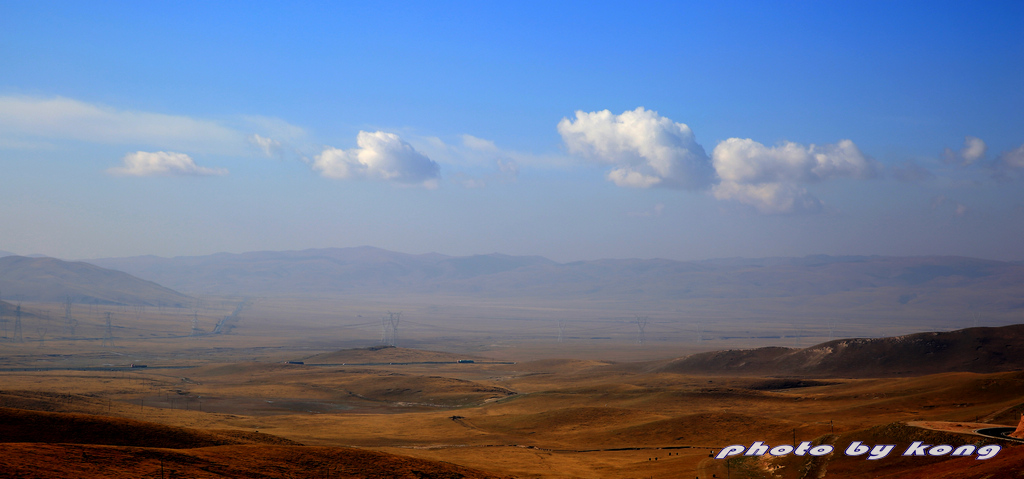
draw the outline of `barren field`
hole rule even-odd
[[[209,300],[203,311],[115,309],[109,335],[104,310],[96,307],[71,311],[79,323],[72,336],[59,304],[24,304],[23,342],[0,342],[0,422],[5,460],[0,475],[16,477],[658,477],[1012,477],[1024,458],[1018,443],[975,435],[976,428],[998,425],[1015,426],[1024,411],[1024,372],[957,373],[897,377],[793,377],[680,374],[665,366],[672,358],[753,339],[667,341],[648,336],[641,345],[627,324],[612,323],[598,341],[552,336],[535,319],[475,322],[456,317],[442,327],[406,312],[398,331],[398,347],[380,347],[381,311],[368,302],[334,310],[296,300],[255,303],[234,314],[242,299]],[[836,450],[823,456],[802,455],[712,457],[724,448],[758,441],[771,445],[830,444]],[[915,441],[955,446],[999,444],[1002,448],[993,458],[900,455]],[[853,442],[895,445],[890,455],[878,461],[843,453]],[[803,348],[829,339],[827,329],[803,340]],[[464,347],[458,347],[461,328],[466,327]],[[218,324],[229,330],[212,335]]]

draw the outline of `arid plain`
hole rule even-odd
[[[73,338],[63,329],[65,312],[61,303],[22,303],[22,342],[0,342],[2,354],[3,474],[15,477],[795,477],[1002,477],[1024,461],[1024,450],[1012,442],[973,435],[974,426],[1015,425],[1024,409],[1024,376],[1011,361],[977,366],[1004,371],[928,373],[924,359],[938,360],[947,346],[907,363],[923,365],[895,373],[885,371],[747,374],[728,359],[693,372],[684,358],[696,352],[751,347],[751,339],[658,338],[649,331],[638,341],[638,327],[624,317],[599,336],[577,337],[568,326],[560,339],[557,325],[519,319],[470,324],[446,323],[452,331],[437,331],[406,311],[394,338],[381,338],[382,303],[341,301],[345,316],[366,322],[338,321],[342,305],[288,297],[251,300],[235,315],[238,298],[207,299],[202,308],[140,308],[75,305],[70,309],[77,326]],[[749,445],[757,440],[769,444],[834,444],[837,450],[827,456],[735,457],[720,460],[709,456],[732,444]],[[899,456],[914,440],[935,444],[999,444],[1004,448],[992,459]],[[949,343],[1006,341],[997,347],[1015,354],[1021,345],[1006,329],[977,328]],[[880,461],[842,454],[852,441],[896,445],[895,452]],[[775,342],[802,342],[805,349],[829,339],[824,329],[814,337],[778,337]],[[921,422],[960,424],[960,434],[915,427]],[[232,326],[228,333],[212,334],[218,324]],[[106,312],[111,312],[112,335],[105,328]],[[395,339],[399,347],[378,346]]]

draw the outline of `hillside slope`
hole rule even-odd
[[[0,290],[8,300],[12,298],[27,301],[59,302],[69,298],[75,303],[86,304],[135,304],[153,306],[183,306],[192,301],[190,297],[150,281],[140,279],[124,272],[107,269],[83,262],[69,262],[47,257],[34,258],[19,256],[0,257]]]
[[[860,338],[835,340],[802,349],[772,347],[747,350],[729,350],[696,354],[669,362],[658,367],[657,371],[693,374],[719,374],[821,377],[873,377],[914,376],[947,372],[967,372],[986,373],[1024,369],[1024,325],[1012,325],[998,328],[985,327],[971,328],[947,332],[927,332],[887,338]]]

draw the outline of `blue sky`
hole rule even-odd
[[[1024,260],[1024,49],[1024,2],[621,2],[538,3],[441,2],[308,4],[172,2],[2,2],[0,9],[0,250],[77,259],[148,254],[168,256],[367,244],[407,252],[540,254],[561,261],[614,257],[702,258],[817,254],[957,255]]]

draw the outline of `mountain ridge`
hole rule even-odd
[[[1015,292],[1024,281],[1024,264],[954,256],[918,256],[910,257],[813,255],[799,258],[735,258],[695,261],[660,259],[607,259],[559,263],[539,256],[481,255],[455,257],[435,253],[406,254],[365,246],[353,248],[329,248],[274,252],[270,251],[169,258],[150,256],[90,260],[95,265],[120,270],[174,289],[195,294],[356,294],[373,293],[400,294],[445,294],[501,298],[578,299],[608,301],[676,301],[686,299],[729,299],[746,300],[827,296],[840,299],[844,305],[872,302],[891,308],[925,303],[943,308],[982,305],[1001,311],[1022,309],[1024,303]]]

